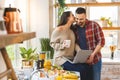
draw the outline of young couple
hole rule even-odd
[[[81,80],[100,80],[101,74],[101,68],[102,64],[101,57],[101,53],[100,51],[103,46],[104,46],[105,42],[104,35],[102,30],[98,23],[95,22],[87,19],[86,16],[86,10],[84,8],[80,7],[79,6],[76,10],[75,15],[76,16],[75,18],[71,11],[67,11],[62,14],[60,21],[58,25],[52,33],[50,43],[51,47],[53,47],[55,52],[54,56],[54,60],[55,64],[56,64],[63,67],[66,70],[72,71],[76,71],[80,72],[80,76]],[[73,60],[75,51],[77,52],[81,49],[86,50],[93,50],[93,51],[90,56],[86,62],[87,63],[78,63],[74,64],[69,62],[68,59],[71,60]],[[69,47],[65,45],[65,40],[71,40],[70,45]],[[73,24],[75,21],[76,23],[73,26]]]

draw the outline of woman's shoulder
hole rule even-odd
[[[63,29],[61,27],[57,27],[53,30],[52,34],[59,35],[62,31]]]
[[[57,32],[59,32],[63,31],[63,27],[61,26],[59,26],[55,28],[56,33]]]

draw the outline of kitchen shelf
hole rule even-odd
[[[35,32],[26,33],[28,32],[24,33],[14,34],[3,35],[0,35],[0,48],[2,48],[11,44],[19,43],[25,40],[27,40],[35,37]]]
[[[102,27],[103,30],[120,30],[120,27]]]
[[[89,6],[87,7],[92,6],[120,6],[120,2],[93,2],[89,3],[74,3],[66,4],[64,5],[68,7],[72,7],[85,6]],[[59,5],[58,3],[53,6],[57,7],[59,6]]]
[[[11,61],[8,55],[5,47],[9,45],[14,44],[20,43],[26,40],[32,39],[32,38],[36,37],[36,33],[34,32],[28,32],[24,33],[12,34],[5,34],[7,35],[3,34],[5,35],[0,35],[0,54],[2,54],[2,56],[6,65],[7,69],[6,71],[2,72],[0,72],[0,80],[5,76],[9,75],[7,74],[11,75],[11,79],[13,80],[17,80],[17,78],[13,68],[12,65]],[[3,67],[0,67],[1,68],[3,69]]]

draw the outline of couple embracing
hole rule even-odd
[[[87,19],[86,16],[86,9],[82,8],[83,7],[78,7],[75,12],[75,18],[72,12],[70,11],[63,12],[62,17],[61,15],[60,21],[58,25],[54,30],[52,33],[50,41],[51,48],[52,46],[54,50],[54,64],[58,65],[63,67],[63,69],[71,71],[75,71],[80,72],[80,76],[81,80],[100,80],[101,74],[101,68],[102,64],[101,57],[101,53],[100,51],[103,46],[104,46],[105,42],[104,35],[102,30],[98,23],[95,22]],[[75,55],[75,53],[80,52],[78,51],[82,49],[85,50],[93,50],[93,51],[89,57],[86,61],[85,63],[73,63],[69,62],[69,60],[73,60]],[[74,21],[76,23],[73,25]]]

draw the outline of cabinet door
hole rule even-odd
[[[101,76],[101,80],[120,80],[120,64],[116,64],[116,65],[111,64],[109,65],[103,65],[102,68]]]

